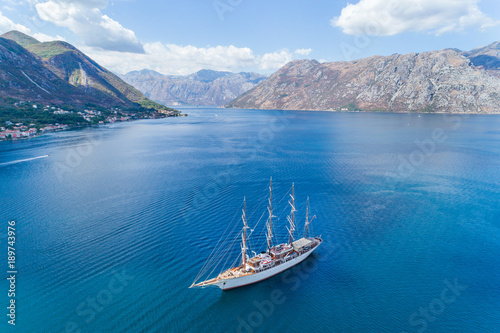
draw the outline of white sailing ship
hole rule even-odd
[[[321,237],[308,237],[308,228],[315,216],[309,221],[309,198],[307,198],[307,202],[304,237],[294,240],[295,226],[296,226],[295,217],[295,208],[294,185],[292,185],[289,203],[291,208],[291,212],[287,217],[289,224],[288,231],[289,241],[277,245],[273,245],[273,217],[272,193],[272,177],[269,188],[268,213],[268,217],[266,225],[267,233],[266,231],[267,249],[259,254],[254,254],[253,258],[248,256],[247,235],[247,231],[248,227],[246,214],[246,202],[244,201],[242,217],[243,227],[241,231],[241,265],[224,270],[215,277],[199,282],[198,281],[205,272],[209,271],[208,267],[210,263],[214,263],[215,256],[211,256],[207,261],[190,288],[197,287],[217,286],[223,290],[227,290],[255,283],[264,280],[280,273],[298,264],[306,259],[322,242]]]

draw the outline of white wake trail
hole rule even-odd
[[[17,160],[3,163],[0,163],[0,166],[2,166],[14,164],[30,161],[38,159],[45,158],[49,157],[51,155],[44,155],[40,156],[31,158]]]

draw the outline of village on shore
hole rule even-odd
[[[0,140],[14,140],[33,137],[50,132],[80,127],[110,123],[121,122],[139,119],[155,119],[169,117],[182,116],[177,110],[159,110],[156,112],[147,114],[141,113],[128,113],[116,108],[112,108],[106,111],[86,109],[82,111],[71,111],[65,110],[59,107],[47,105],[43,106],[32,104],[29,108],[46,112],[56,115],[65,115],[77,117],[81,117],[82,122],[76,122],[68,123],[56,122],[48,124],[37,124],[34,122],[27,123],[21,122],[16,122],[9,120],[5,121],[0,127]],[[19,106],[17,102],[15,107]]]

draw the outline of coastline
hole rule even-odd
[[[220,106],[219,108],[228,109],[257,110],[266,111],[295,111],[318,112],[322,112],[345,113],[383,113],[406,114],[438,114],[461,115],[500,115],[500,110],[496,111],[488,112],[462,112],[428,111],[427,112],[421,111],[401,111],[379,110],[343,110],[321,109],[279,109],[257,108],[231,107],[224,106]]]
[[[239,110],[237,109],[246,110],[273,111],[312,112],[350,113],[362,113],[407,114],[430,114],[443,115],[464,116],[479,115],[483,116],[488,115],[500,115],[500,111],[488,112],[446,112],[440,111],[430,112],[408,111],[364,110],[336,110],[314,109],[275,109],[253,108],[242,108],[219,106],[215,106],[215,108]],[[0,137],[0,142],[5,142],[22,140],[36,138],[48,133],[96,127],[103,125],[121,122],[129,122],[147,119],[161,119],[173,117],[179,117],[188,116],[188,114],[182,113],[176,113],[173,115],[168,115],[161,117],[151,116],[153,117],[137,118],[131,118],[124,120],[117,119],[113,121],[107,121],[95,124],[88,124],[77,126],[71,126],[63,124],[61,128],[56,128],[44,131],[37,131],[34,135],[30,135],[8,138],[4,138]]]
[[[45,134],[49,133],[65,131],[87,128],[97,127],[103,125],[125,122],[129,122],[147,119],[161,119],[173,117],[181,117],[188,116],[188,114],[178,113],[173,114],[175,115],[168,115],[161,117],[132,118],[124,120],[117,119],[113,121],[108,121],[100,123],[94,124],[90,124],[71,126],[63,124],[57,124],[57,128],[53,128],[49,130],[41,131],[37,131],[31,135],[24,135],[12,137],[3,137],[5,138],[0,137],[0,142],[5,142],[23,140],[37,138]],[[50,124],[45,127],[54,126]]]

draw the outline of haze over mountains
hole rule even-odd
[[[263,81],[267,77],[256,73],[233,73],[221,71],[205,70],[201,70],[190,75],[184,76],[163,75],[157,72],[151,70],[132,71],[120,77],[124,80],[138,89],[151,99],[163,104],[172,105],[210,105],[221,106],[226,104]]]
[[[323,110],[355,110],[419,112],[500,112],[500,43],[496,42],[487,46],[464,52],[455,49],[387,56],[374,56],[354,61],[321,63],[315,60],[297,60],[287,64],[260,84],[228,104],[227,106],[237,108]]]
[[[20,100],[64,105],[96,107],[118,107],[130,109],[146,108],[164,109],[165,107],[148,99],[139,91],[122,80],[117,76],[101,66],[70,44],[62,41],[56,41],[42,43],[35,39],[17,31],[11,31],[0,36],[0,94],[4,99],[2,104],[7,105],[14,100]]]

